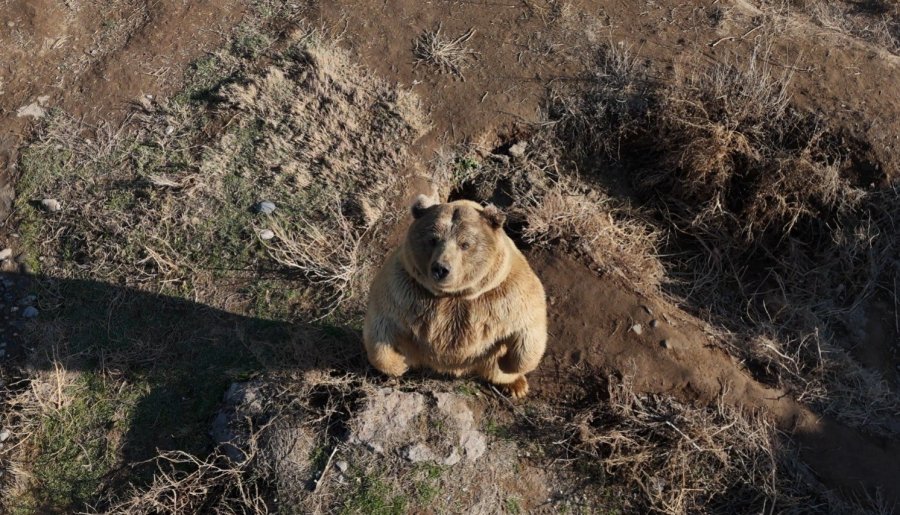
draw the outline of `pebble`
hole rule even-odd
[[[12,249],[10,248],[6,248],[1,251],[0,252],[0,261],[9,259],[12,255]]]
[[[661,346],[666,349],[670,349],[672,345],[671,346],[671,342],[667,339],[663,339],[660,343]]]
[[[276,206],[273,202],[267,201],[262,201],[255,205],[255,211],[258,213],[267,215],[272,214],[276,210]]]
[[[11,435],[10,431],[7,429],[3,429],[0,433],[0,442],[5,442]]]
[[[274,232],[268,229],[263,229],[265,230],[262,230],[258,233],[259,237],[263,240],[270,240],[274,238],[275,236]]]
[[[631,331],[638,335],[641,335],[643,331],[642,325],[640,324],[635,324],[631,327]]]
[[[49,212],[56,212],[61,211],[62,207],[59,201],[55,199],[44,199],[40,202],[42,207]]]
[[[519,158],[524,156],[527,146],[527,142],[523,141],[519,141],[511,146],[508,151],[509,155],[515,158]]]
[[[23,310],[22,315],[25,318],[31,319],[37,317],[39,313],[38,309],[32,306],[29,306]]]
[[[349,464],[345,461],[342,460],[340,461],[335,462],[335,466],[338,468],[341,473],[345,473],[348,469],[349,468]]]
[[[649,324],[651,328],[656,328],[660,325],[659,324],[658,320],[654,319],[652,320],[651,320]]]
[[[165,131],[165,135],[171,135],[175,130],[174,126],[170,125],[166,127]]]

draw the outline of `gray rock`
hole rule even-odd
[[[264,230],[259,231],[258,236],[259,234],[260,239],[267,241],[273,239],[275,236],[274,232],[268,229],[264,229]]]
[[[39,314],[38,309],[32,306],[28,306],[22,311],[22,315],[24,318],[31,319],[36,318]]]
[[[21,107],[17,110],[17,117],[32,117],[38,119],[42,118],[46,115],[46,111],[37,101],[32,103]]]
[[[276,206],[273,202],[269,201],[262,201],[255,205],[254,209],[257,213],[262,214],[268,215],[272,214],[276,210]]]
[[[12,255],[12,249],[10,248],[6,248],[2,250],[0,250],[0,261],[9,259]]]
[[[641,324],[637,323],[630,328],[631,331],[638,335],[641,335],[643,331],[643,328]]]
[[[413,463],[424,462],[433,462],[438,461],[438,457],[434,453],[425,443],[419,442],[405,448],[403,452],[404,458]]]
[[[0,442],[4,442],[11,436],[11,432],[7,429],[3,429],[0,433]]]
[[[342,473],[346,473],[349,467],[349,466],[348,462],[341,460],[336,462],[335,463],[335,467]]]
[[[59,212],[62,208],[61,204],[58,200],[54,199],[44,199],[41,201],[41,205],[46,211],[51,212]]]

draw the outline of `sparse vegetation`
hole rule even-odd
[[[833,143],[836,138],[817,117],[794,109],[785,90],[791,75],[777,73],[767,65],[763,47],[742,67],[724,63],[709,69],[680,70],[668,86],[656,81],[623,47],[611,46],[601,53],[591,85],[579,94],[559,93],[553,107],[556,134],[578,163],[596,163],[581,169],[581,176],[607,180],[598,170],[611,165],[628,174],[632,198],[653,207],[644,218],[652,228],[630,234],[659,234],[661,261],[666,269],[664,290],[715,322],[734,352],[750,361],[762,359],[766,370],[821,411],[873,432],[890,432],[900,407],[881,380],[862,371],[835,341],[835,334],[845,334],[852,313],[881,289],[896,299],[897,268],[897,193],[893,191],[868,192],[855,183],[848,155]],[[860,395],[866,397],[867,414],[859,414]]]
[[[474,28],[455,38],[450,38],[441,33],[443,27],[439,26],[435,30],[425,30],[415,41],[414,52],[417,60],[416,65],[423,64],[431,66],[444,73],[451,73],[464,80],[463,70],[475,56],[475,52],[465,45],[475,34]]]
[[[526,513],[539,507],[563,512],[758,513],[892,510],[879,491],[867,498],[841,497],[800,462],[790,438],[776,430],[770,417],[721,402],[694,406],[688,384],[680,397],[639,393],[622,370],[555,370],[580,387],[557,399],[539,391],[523,407],[473,382],[413,374],[391,383],[372,375],[359,348],[362,307],[372,272],[406,216],[405,189],[418,138],[430,129],[415,96],[367,73],[320,31],[292,24],[294,6],[266,0],[253,3],[254,17],[239,24],[222,49],[192,62],[181,91],[170,98],[141,96],[123,123],[90,125],[57,109],[49,112],[19,155],[14,220],[23,262],[32,268],[40,319],[21,330],[28,346],[27,366],[0,382],[1,426],[13,435],[0,446],[0,509],[13,513],[57,512],[122,513],[355,513],[464,512],[483,497],[482,512]],[[900,273],[900,196],[895,185],[877,188],[860,162],[866,143],[795,105],[789,93],[793,67],[773,65],[771,45],[758,44],[741,59],[717,56],[713,65],[685,59],[669,70],[622,42],[600,47],[579,80],[551,80],[545,122],[508,128],[516,138],[444,149],[431,164],[432,184],[442,196],[494,202],[507,211],[507,230],[523,248],[574,256],[640,293],[709,322],[704,331],[758,381],[867,435],[897,439],[900,401],[885,374],[859,363],[853,345],[873,301],[882,300],[896,314]],[[423,393],[425,410],[435,409],[433,392],[453,391],[472,407],[472,428],[489,437],[481,462],[451,461],[453,419],[431,412],[411,422],[442,460],[414,462],[399,449],[383,453],[352,442],[353,416],[383,387]],[[852,5],[809,0],[776,12],[805,12],[818,24],[898,52],[897,11],[885,2]],[[459,77],[477,62],[475,28],[451,38],[440,25],[419,35],[411,48],[416,67]],[[527,13],[568,28],[580,15],[566,2],[527,2]],[[103,23],[97,46],[110,44],[140,20],[113,17]],[[563,54],[551,35],[537,33],[522,42],[535,57]],[[240,458],[210,439],[210,425],[228,412],[223,426]],[[260,389],[241,404],[228,399],[236,380]],[[711,26],[726,24],[730,6],[702,11]],[[38,200],[53,196],[63,204],[59,212],[42,211]],[[273,202],[274,213],[259,213],[260,201]]]

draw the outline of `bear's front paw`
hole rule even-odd
[[[526,396],[529,390],[529,386],[527,381],[524,376],[521,376],[513,382],[502,386],[504,389],[513,399],[520,399]]]
[[[395,378],[403,375],[408,371],[408,367],[405,363],[401,362],[393,362],[391,363],[382,363],[377,367],[381,372],[390,377]]]

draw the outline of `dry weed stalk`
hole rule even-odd
[[[152,460],[158,467],[150,485],[142,488],[133,488],[121,499],[114,500],[109,507],[93,512],[109,514],[155,514],[159,513],[174,514],[201,513],[231,514],[252,513],[268,513],[269,509],[264,497],[265,492],[249,472],[257,451],[255,437],[245,460],[240,463],[233,462],[226,456],[217,452],[203,459],[180,450],[164,452]]]

